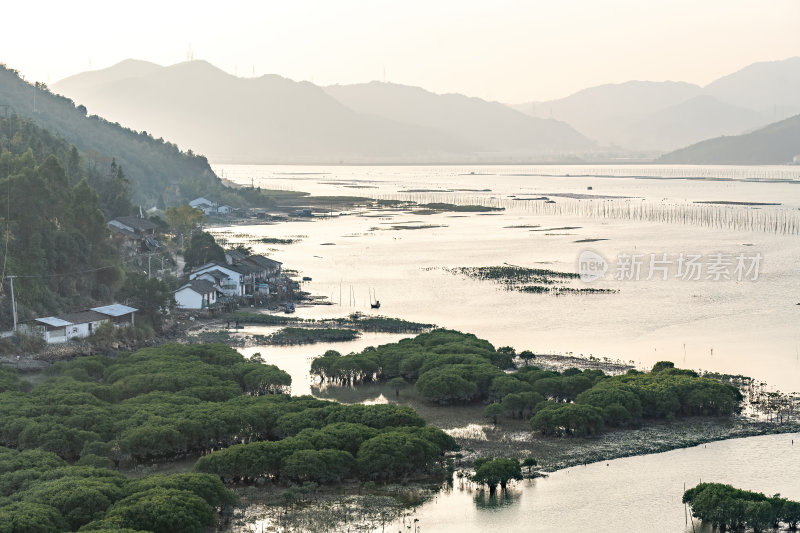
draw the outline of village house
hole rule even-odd
[[[219,288],[221,292],[227,296],[244,296],[246,293],[245,286],[250,276],[250,272],[235,266],[216,261],[212,261],[194,269],[189,275],[190,280],[200,279],[204,279],[212,283],[219,283]],[[221,279],[221,275],[227,276],[225,279]]]
[[[195,279],[173,292],[178,309],[205,309],[216,304],[218,290],[212,282],[204,279]]]
[[[48,343],[62,343],[75,338],[85,338],[96,332],[99,327],[106,323],[110,323],[117,327],[125,327],[134,325],[134,315],[137,309],[120,304],[114,304],[83,311],[69,313],[56,316],[38,318],[34,320],[32,330]]]
[[[216,211],[216,204],[210,200],[203,197],[199,197],[189,202],[189,206],[193,208],[200,209],[204,212],[205,215],[213,215]]]
[[[246,255],[236,250],[229,250],[225,252],[225,257],[228,264],[237,267],[247,270],[250,275],[251,273],[246,293],[270,294],[269,285],[278,282],[281,275],[282,263],[266,257],[262,255]]]
[[[222,286],[230,283],[230,276],[223,272],[218,269],[208,271],[204,272],[198,275],[195,279],[200,279],[208,281],[216,288],[218,292],[223,292]]]
[[[218,203],[203,197],[199,197],[189,202],[189,206],[197,209],[201,209],[206,216],[212,216],[228,214],[232,213],[233,207],[226,205],[221,205]]]
[[[158,226],[146,219],[134,216],[124,216],[115,218],[108,222],[108,225],[115,235],[126,241],[127,247],[131,253],[137,253],[157,250],[161,246],[155,238],[155,232]]]

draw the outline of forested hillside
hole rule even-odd
[[[160,206],[173,205],[196,195],[221,187],[220,181],[211,169],[206,158],[188,151],[183,153],[176,145],[162,139],[155,139],[145,131],[137,132],[88,113],[86,108],[64,97],[51,93],[45,84],[38,83],[32,85],[22,79],[16,71],[0,63],[0,116],[7,116],[14,113],[33,119],[41,127],[75,145],[80,152],[86,154],[86,166],[91,167],[108,167],[112,154],[117,164],[123,167],[130,182],[131,196],[135,202],[147,206],[156,205]]]
[[[106,226],[106,217],[130,214],[132,209],[127,190],[128,186],[124,171],[113,159],[106,162],[82,158],[76,149],[30,121],[14,115],[8,118],[0,118],[0,220],[3,238],[0,242],[0,272],[3,276],[16,275],[15,285],[19,319],[90,307],[95,302],[107,303],[124,276]],[[0,307],[0,324],[11,324],[10,306],[4,301]]]

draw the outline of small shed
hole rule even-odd
[[[33,321],[42,328],[42,337],[48,344],[53,343],[59,343],[66,342],[67,338],[66,328],[72,324],[55,316],[38,318]]]

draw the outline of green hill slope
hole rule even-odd
[[[13,115],[8,118],[0,117],[0,205],[0,230],[5,238],[0,243],[0,277],[15,275],[15,289],[17,308],[20,322],[34,317],[80,309],[109,302],[124,278],[122,267],[118,253],[111,240],[104,215],[113,216],[130,213],[132,207],[127,199],[124,176],[119,175],[118,167],[90,167],[72,146],[26,119]],[[0,328],[6,329],[12,322],[7,290],[0,290]]]
[[[146,205],[170,205],[188,199],[189,192],[214,190],[220,187],[220,181],[211,169],[205,157],[197,155],[189,151],[183,152],[175,145],[162,139],[155,139],[146,132],[136,132],[93,115],[87,116],[86,108],[64,97],[51,93],[44,84],[32,85],[20,78],[16,71],[0,64],[0,116],[14,113],[30,118],[53,134],[63,138],[87,156],[87,164],[108,164],[113,156],[124,171],[131,185],[131,194],[134,201]]]

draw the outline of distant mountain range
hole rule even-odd
[[[326,86],[324,91],[346,106],[359,113],[378,116],[394,121],[413,124],[445,133],[483,152],[524,154],[566,151],[581,151],[591,149],[593,144],[566,123],[555,120],[530,117],[503,104],[457,94],[438,95],[417,87],[377,82],[363,84]]]
[[[272,74],[255,78],[236,78],[204,61],[193,61],[166,67],[130,59],[102,71],[85,72],[56,83],[52,89],[86,105],[93,113],[176,141],[217,161],[262,163],[399,162],[435,162],[554,158],[592,149],[594,144],[569,126],[558,121],[530,117],[501,104],[455,95],[436,95],[417,88],[378,83],[324,89],[307,82],[295,82]]]
[[[322,87],[306,82],[296,82],[272,74],[253,79],[232,76],[204,61],[192,61],[167,67],[129,59],[107,69],[81,73],[54,84],[53,89],[87,106],[92,113],[175,141],[218,162],[278,163],[502,162],[602,160],[606,155],[652,157],[712,138],[745,134],[800,113],[800,57],[781,61],[756,63],[702,87],[688,83],[634,81],[588,88],[562,99],[511,106],[456,94],[435,94],[421,88],[380,82]]]
[[[670,163],[717,164],[776,164],[791,163],[796,156],[800,157],[800,114],[744,135],[710,139],[664,155],[657,162]]]
[[[170,205],[187,199],[186,195],[196,190],[207,190],[220,187],[221,183],[210,167],[205,157],[197,155],[186,149],[191,148],[182,142],[183,152],[174,144],[154,137],[146,132],[134,131],[88,113],[85,107],[65,97],[54,94],[46,87],[40,84],[35,86],[23,80],[16,71],[0,64],[0,105],[8,107],[0,108],[0,112],[14,113],[33,120],[45,129],[77,147],[85,156],[89,164],[105,168],[115,159],[117,165],[121,166],[130,185],[131,197],[135,202],[146,205]],[[138,62],[127,65],[133,69],[140,69],[148,64]]]
[[[671,150],[712,137],[740,134],[788,117],[800,112],[800,56],[781,61],[756,63],[715,81],[705,87],[679,82],[648,82],[636,81],[592,87],[558,100],[520,104],[513,107],[532,116],[552,118],[566,122],[591,139],[603,145],[611,144],[634,150],[664,151]]]

